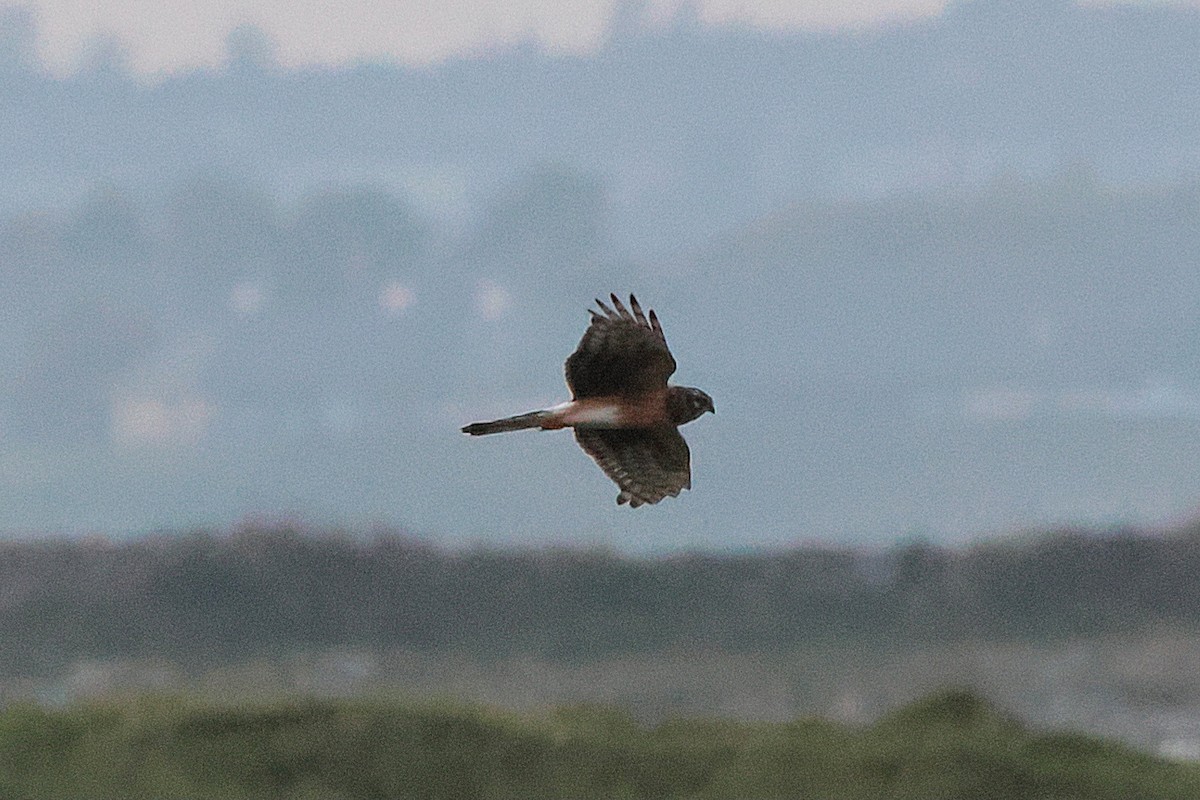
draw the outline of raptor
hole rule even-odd
[[[588,309],[592,320],[575,351],[565,361],[565,377],[572,399],[559,405],[493,421],[468,424],[461,431],[472,436],[528,429],[550,430],[571,427],[578,444],[620,488],[616,503],[636,507],[657,502],[691,487],[690,449],[677,427],[715,410],[711,396],[699,389],[667,384],[677,366],[654,310],[644,313],[635,297],[630,295],[628,308],[612,293],[611,306],[597,299],[598,309]]]

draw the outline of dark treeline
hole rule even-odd
[[[363,538],[279,528],[147,537],[118,543],[103,539],[10,541],[0,551],[0,670],[9,675],[46,673],[81,658],[162,657],[188,667],[330,646],[401,647],[490,658],[526,654],[573,663],[616,654],[699,648],[741,652],[778,652],[823,642],[938,642],[973,639],[1044,639],[1200,622],[1200,529],[1192,527],[1159,537],[1129,532],[1048,534],[1020,543],[993,543],[955,551],[917,542],[877,552],[811,548],[743,555],[681,554],[661,559],[564,549],[447,551],[391,534]]]

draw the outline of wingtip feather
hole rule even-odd
[[[644,327],[650,327],[646,317],[635,296],[631,292],[630,297],[630,304],[635,320]]]
[[[619,316],[623,318],[632,319],[632,316],[619,298],[615,293],[611,293],[610,296],[614,307]]]

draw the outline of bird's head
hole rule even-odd
[[[716,413],[712,397],[700,389],[689,387],[671,387],[668,399],[670,415],[674,424],[679,425],[696,419],[706,412]]]

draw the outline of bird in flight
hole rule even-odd
[[[565,362],[565,378],[573,399],[554,407],[487,422],[472,423],[462,428],[463,434],[482,435],[533,428],[547,430],[573,427],[576,442],[620,488],[616,503],[636,507],[657,502],[691,487],[690,450],[677,427],[715,410],[712,398],[700,389],[668,385],[667,380],[677,368],[654,310],[645,315],[632,294],[628,308],[612,293],[610,306],[597,299],[599,310],[589,309],[591,321],[576,349]]]

